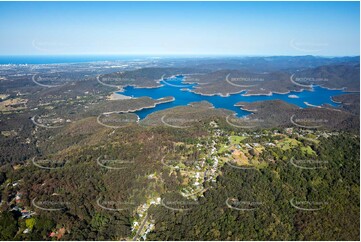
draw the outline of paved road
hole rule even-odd
[[[136,234],[133,238],[133,241],[136,241],[139,235],[143,229],[143,228],[149,217],[149,216],[148,212],[142,223]]]

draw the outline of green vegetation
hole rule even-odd
[[[4,212],[0,213],[0,240],[12,240],[14,237],[18,229],[17,224],[17,220],[16,220],[11,212]]]
[[[289,138],[285,138],[285,139],[281,141],[276,145],[284,151],[287,150],[294,148],[298,146],[300,142],[297,141],[297,140]]]
[[[148,97],[111,101],[106,99],[116,88],[102,85],[97,79],[111,85],[147,87],[159,87],[159,78],[188,72],[186,81],[202,84],[196,87],[195,92],[210,94],[235,92],[237,88],[224,82],[229,73],[231,78],[244,75],[265,80],[264,89],[252,88],[249,93],[287,92],[301,88],[290,86],[289,73],[283,70],[304,69],[303,74],[316,74],[315,61],[320,65],[346,63],[334,68],[344,71],[350,78],[346,87],[350,90],[359,90],[359,65],[352,64],[360,58],[275,57],[265,65],[264,58],[257,58],[250,62],[248,58],[222,61],[220,70],[220,60],[182,60],[180,68],[144,68],[134,61],[125,67],[104,68],[104,63],[34,66],[46,84],[68,83],[55,88],[41,88],[29,79],[34,70],[25,64],[3,69],[0,89],[2,106],[0,144],[0,240],[130,240],[134,237],[140,240],[360,240],[359,110],[359,95],[350,93],[333,98],[341,103],[337,111],[333,107],[301,109],[294,105],[277,100],[237,104],[248,110],[258,110],[251,116],[258,121],[255,128],[240,129],[227,124],[225,117],[233,114],[229,110],[213,108],[209,102],[200,102],[152,113],[138,123],[131,122],[123,128],[114,129],[100,125],[96,117],[103,112],[125,111],[153,106],[162,102],[172,101],[171,97],[155,100]],[[307,130],[292,125],[289,118],[294,114],[299,118],[314,118],[328,120],[323,128]],[[30,120],[35,115],[54,124],[53,120],[61,119],[64,126],[53,129],[40,128]],[[325,67],[325,75],[330,78],[329,87],[341,87],[343,83],[338,74]],[[174,121],[182,117],[185,121],[177,125],[191,128],[178,129],[163,125],[160,118],[165,115]],[[118,124],[117,116],[134,120],[134,114],[120,115],[112,114],[100,118],[110,124]],[[302,206],[316,210],[301,210]],[[298,209],[292,202],[298,202]]]
[[[35,218],[29,218],[25,220],[26,227],[31,230],[32,230],[36,222]]]
[[[201,238],[205,240],[358,240],[360,223],[359,216],[359,146],[358,137],[352,137],[343,134],[326,139],[321,139],[317,150],[320,159],[330,160],[327,169],[303,170],[293,166],[288,162],[279,160],[263,169],[257,170],[239,170],[225,165],[214,189],[209,190],[204,197],[199,199],[200,205],[186,212],[171,212],[161,207],[153,208],[152,213],[156,221],[155,230],[147,237],[151,240],[195,240]],[[262,203],[254,211],[239,211],[228,207],[224,204],[227,198],[236,198],[242,201]],[[316,202],[323,204],[318,211],[303,211],[292,206],[290,201],[294,198],[300,201],[306,201],[315,206]],[[296,154],[290,151],[286,155],[287,159]]]
[[[146,128],[133,125],[125,129],[111,130],[101,129],[95,139],[80,147],[76,145],[52,156],[52,159],[67,160],[56,169],[48,170],[32,165],[31,161],[15,169],[2,166],[1,180],[2,197],[9,201],[9,205],[3,204],[0,221],[2,240],[19,239],[48,240],[60,237],[67,240],[97,239],[104,240],[131,238],[141,229],[139,237],[144,236],[150,240],[193,240],[201,238],[207,240],[332,240],[336,239],[355,240],[359,235],[359,137],[349,133],[335,133],[320,131],[293,130],[290,134],[284,131],[264,130],[239,133],[229,129],[218,119],[219,128],[212,128],[206,124],[187,131],[165,127]],[[299,201],[314,201],[323,202],[322,209],[315,211],[302,211],[289,204],[293,198]],[[295,166],[290,162],[293,157],[295,161],[310,160],[328,161],[324,165],[328,169],[316,169],[306,170]],[[226,165],[238,149],[245,153],[249,169],[237,169],[238,164]],[[38,202],[45,201],[62,204],[60,211],[44,211],[33,206],[31,202],[35,197]],[[225,201],[229,198],[234,207],[251,206],[247,203],[260,203],[254,211],[241,211],[228,207]],[[16,205],[37,213],[26,219],[22,218],[18,212],[9,210]],[[109,161],[100,164],[122,169],[110,169],[97,164],[97,158],[106,156]],[[161,205],[163,198],[172,206],[185,211],[174,211]],[[56,136],[60,147],[68,142],[68,136]],[[16,195],[21,193],[21,202],[15,203]],[[72,134],[74,139],[83,132],[77,131]],[[173,201],[184,201],[183,205],[178,205]],[[319,142],[303,138],[310,136]],[[312,166],[312,164],[296,163],[305,166]],[[140,227],[147,215],[149,219]],[[237,204],[237,200],[244,204]]]
[[[238,136],[230,136],[230,141],[232,145],[234,144],[238,144],[240,143],[248,137]]]

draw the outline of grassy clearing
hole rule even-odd
[[[232,145],[241,143],[243,140],[247,138],[248,137],[240,136],[230,136],[230,141]]]
[[[309,146],[305,147],[301,147],[301,150],[304,155],[316,155],[316,152]]]
[[[297,139],[288,138],[288,137],[284,139],[277,143],[277,147],[278,147],[285,151],[286,150],[293,148],[294,148],[301,145],[302,144],[301,142],[296,140]]]

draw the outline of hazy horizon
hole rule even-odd
[[[90,57],[94,56],[105,57],[109,56],[110,57],[137,57],[135,56],[144,57],[150,57],[154,58],[163,57],[176,57],[203,58],[207,57],[214,58],[222,57],[221,58],[240,58],[261,57],[304,57],[308,56],[324,58],[331,58],[354,57],[360,57],[360,54],[350,55],[314,55],[310,54],[300,55],[275,55],[277,54],[271,55],[261,55],[263,54],[255,55],[250,54],[248,55],[240,55],[236,54],[232,55],[212,54],[195,54],[191,55],[187,54],[156,54],[158,53],[150,54],[80,54],[74,53],[76,54],[0,54],[1,57],[12,57],[10,56],[19,57],[59,57],[63,56],[66,57],[70,57],[74,56],[75,57],[86,56]]]

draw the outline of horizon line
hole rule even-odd
[[[128,57],[134,56],[151,57],[155,58],[158,57],[215,57],[304,57],[306,56],[332,58],[335,57],[360,57],[360,53],[358,54],[346,55],[348,54],[342,55],[324,55],[306,54],[302,55],[282,54],[276,55],[278,54],[266,54],[262,55],[258,54],[257,55],[253,54],[155,54],[157,53],[149,54],[90,54],[92,53],[86,54],[81,54],[75,53],[77,54],[0,54],[0,57],[26,57],[24,56],[33,57],[58,57],[63,56],[61,57],[68,56],[68,57],[75,56],[99,56]]]

